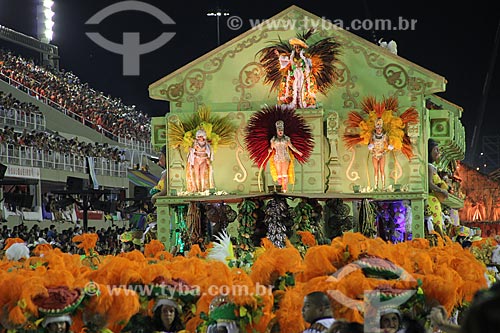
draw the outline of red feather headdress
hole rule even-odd
[[[276,122],[281,119],[284,123],[285,134],[290,137],[292,144],[304,155],[300,156],[297,154],[293,153],[298,162],[302,164],[308,160],[314,147],[314,142],[310,127],[306,122],[304,118],[298,114],[293,109],[282,106],[266,106],[251,116],[248,122],[244,140],[251,159],[258,166],[264,168],[268,155],[268,151],[272,137],[276,135]]]

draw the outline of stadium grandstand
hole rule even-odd
[[[55,61],[47,62],[47,52],[55,59],[57,47],[0,25],[0,112],[0,179],[1,221],[21,221],[80,222],[84,219],[103,221],[110,216],[115,220],[125,221],[130,217],[119,208],[126,207],[129,195],[136,186],[145,187],[155,183],[161,171],[154,161],[150,140],[150,117],[133,106],[125,105],[120,98],[107,95],[91,87],[70,70],[59,69]],[[34,49],[42,55],[38,59],[29,55]],[[20,47],[11,48],[13,44]]]

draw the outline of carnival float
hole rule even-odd
[[[325,29],[300,26],[291,31],[265,22],[148,86],[151,98],[170,102],[170,113],[152,119],[152,141],[157,151],[165,154],[165,168],[162,186],[168,194],[155,198],[156,211],[150,217],[154,224],[141,251],[135,250],[115,256],[100,256],[94,249],[96,240],[90,233],[76,239],[85,254],[71,255],[49,248],[37,249],[38,254],[16,260],[3,259],[1,272],[4,289],[0,294],[1,323],[5,328],[29,331],[47,312],[43,300],[62,287],[69,300],[53,313],[72,315],[72,331],[138,332],[145,318],[152,317],[160,298],[167,296],[177,305],[187,332],[211,332],[213,325],[223,325],[230,332],[302,332],[307,326],[300,313],[304,296],[315,290],[329,294],[335,318],[363,323],[371,301],[381,306],[393,306],[425,322],[432,306],[443,305],[450,316],[459,316],[477,292],[495,281],[495,274],[486,268],[499,263],[495,238],[481,238],[460,224],[458,213],[465,201],[456,172],[465,153],[465,131],[460,121],[462,108],[435,95],[446,90],[445,78],[338,27]],[[293,5],[270,19],[276,22],[322,22],[321,18]],[[429,206],[431,200],[439,210]]]

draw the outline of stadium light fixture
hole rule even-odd
[[[43,25],[41,37],[42,41],[46,42],[50,42],[53,37],[53,29],[54,23],[53,18],[55,14],[53,10],[54,0],[42,0],[41,7],[41,12],[43,15],[42,19]]]
[[[214,16],[216,17],[217,29],[217,39],[218,47],[220,44],[220,17],[223,16],[229,16],[230,14],[228,11],[220,9],[216,9],[206,13],[207,16]]]
[[[53,36],[53,31],[50,29],[46,29],[44,32],[44,37],[50,42],[52,40]]]
[[[50,21],[52,21],[53,15],[54,17],[54,11],[53,13],[52,9],[46,8],[44,8],[43,12],[45,20]]]

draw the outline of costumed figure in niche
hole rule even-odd
[[[271,91],[278,91],[278,104],[285,105],[295,108],[317,108],[316,92],[326,94],[327,90],[332,87],[337,77],[335,65],[338,59],[340,45],[331,36],[318,40],[314,38],[312,28],[305,33],[301,33],[285,42],[280,39],[273,45],[261,49],[258,54],[262,65],[266,71],[265,84],[271,84]]]
[[[286,192],[288,188],[288,181],[290,166],[292,159],[293,154],[290,154],[289,149],[300,156],[304,154],[296,149],[291,142],[290,138],[284,134],[284,122],[281,120],[279,120],[275,123],[276,127],[276,135],[270,141],[270,151],[272,154],[274,150],[274,163],[276,171],[276,180],[281,187],[283,192]]]
[[[187,160],[186,175],[187,190],[190,192],[202,192],[215,187],[214,182],[212,164],[214,156],[210,145],[207,141],[207,132],[203,129],[199,129],[196,133],[195,140],[192,147],[190,148]]]
[[[383,128],[383,122],[382,118],[378,118],[375,122],[375,128],[368,146],[372,156],[372,162],[374,169],[375,188],[378,189],[379,187],[379,180],[383,190],[385,187],[385,156],[387,151],[391,151],[395,148],[389,143],[388,137]]]
[[[289,190],[289,184],[294,185],[295,181],[294,161],[296,160],[302,164],[306,162],[310,156],[314,146],[311,130],[305,120],[292,109],[284,106],[267,106],[253,115],[249,120],[246,128],[245,139],[245,143],[250,155],[250,157],[259,168],[259,191],[260,189],[260,178],[261,172],[269,160],[270,166],[270,171],[273,181],[281,186],[282,191],[285,192]],[[290,136],[285,135],[285,127],[287,132]]]
[[[371,154],[373,167],[374,171],[375,189],[385,189],[385,170],[386,156],[388,151],[401,151],[409,160],[413,155],[411,142],[406,130],[408,124],[416,124],[419,120],[418,112],[415,108],[411,107],[407,109],[400,115],[398,115],[399,108],[397,98],[393,97],[386,98],[379,102],[373,97],[367,97],[362,101],[361,109],[367,116],[366,118],[357,111],[352,111],[348,114],[347,127],[346,133],[342,136],[347,149],[352,149],[358,144],[367,145],[368,149]],[[398,164],[395,154],[394,161]],[[370,178],[368,182],[370,185]]]
[[[295,49],[288,55],[281,55],[277,49],[275,53],[279,58],[280,66],[280,70],[287,70],[286,79],[281,82],[279,98],[281,103],[300,108],[316,107],[316,94],[317,90],[315,80],[311,74],[312,66],[311,58],[305,56],[304,52],[308,47],[306,43],[302,40],[297,38],[291,38],[288,43]]]
[[[213,162],[216,151],[219,146],[228,146],[234,142],[237,127],[228,116],[220,117],[212,115],[210,109],[206,106],[201,106],[196,113],[187,119],[181,120],[176,117],[169,118],[168,129],[168,141],[172,149],[182,149],[187,153],[186,170],[186,190],[191,193],[204,192],[215,187]]]
[[[440,153],[438,143],[432,139],[428,139],[428,183],[429,193],[426,204],[425,211],[425,215],[432,218],[432,228],[444,238],[444,224],[441,203],[447,199],[449,195],[448,192],[448,185],[439,176],[437,168],[435,164],[439,161]]]

